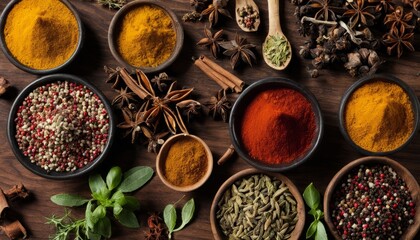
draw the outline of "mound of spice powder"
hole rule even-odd
[[[19,147],[25,156],[29,157],[31,162],[39,166],[47,171],[67,172],[81,168],[88,164],[101,154],[107,142],[109,129],[109,116],[104,105],[97,95],[87,88],[86,86],[70,82],[64,81],[51,83],[37,88],[30,93],[23,101],[21,106],[19,106],[15,120],[16,128],[16,139]]]
[[[401,237],[409,226],[414,223],[415,212],[415,206],[407,185],[395,171],[394,169],[387,165],[376,164],[374,165],[362,165],[349,173],[345,179],[337,186],[333,194],[330,207],[332,210],[332,221],[342,239],[355,239],[353,240],[368,239],[378,240],[387,239],[401,239]]]
[[[241,128],[241,137],[244,145],[251,157],[264,163],[271,164],[289,163],[306,153],[309,149],[315,135],[316,125],[315,115],[312,108],[311,104],[302,94],[295,90],[286,88],[279,88],[262,91],[254,97],[244,112]]]

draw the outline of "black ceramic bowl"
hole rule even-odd
[[[113,114],[111,106],[105,96],[98,89],[88,82],[80,78],[73,75],[63,74],[55,74],[42,77],[36,80],[30,84],[24,89],[22,91],[16,99],[13,104],[8,118],[7,135],[9,142],[16,157],[22,165],[34,173],[40,176],[51,179],[66,179],[78,177],[84,175],[92,170],[100,164],[107,156],[111,148],[115,134],[115,118]],[[83,167],[71,172],[56,172],[54,171],[48,172],[35,164],[30,162],[29,157],[26,157],[19,148],[16,138],[15,139],[16,131],[15,118],[19,107],[27,96],[34,90],[39,87],[51,83],[58,81],[66,81],[75,83],[86,86],[91,91],[98,96],[104,105],[109,116],[109,126],[107,142],[101,154],[94,160]]]
[[[78,25],[78,34],[79,36],[76,48],[73,54],[61,65],[54,68],[48,69],[35,69],[27,66],[18,61],[9,50],[7,46],[5,41],[4,30],[6,22],[7,17],[10,12],[16,4],[20,2],[20,0],[11,0],[5,8],[2,13],[0,17],[0,46],[4,54],[12,64],[13,64],[18,68],[29,73],[39,75],[43,75],[55,73],[60,71],[69,66],[80,52],[82,48],[84,37],[84,28],[81,20],[76,10],[71,3],[66,0],[61,0],[62,3],[66,5],[66,6],[72,13],[75,17]]]
[[[340,103],[339,114],[339,124],[340,130],[342,134],[348,143],[355,149],[362,154],[365,155],[383,156],[393,154],[401,150],[407,146],[414,138],[416,133],[419,126],[419,113],[420,109],[418,100],[416,95],[414,91],[405,83],[401,80],[391,75],[383,75],[378,74],[370,76],[364,77],[360,79],[349,87],[343,96]],[[363,148],[358,145],[352,140],[347,132],[345,125],[345,113],[347,102],[348,100],[355,90],[367,83],[377,81],[379,80],[383,81],[396,84],[402,88],[406,93],[409,97],[411,103],[414,116],[414,127],[412,132],[410,136],[404,144],[397,148],[393,150],[385,152],[374,152],[367,150]]]
[[[159,1],[147,0],[137,0],[127,4],[116,13],[113,18],[109,27],[108,34],[108,42],[110,50],[115,59],[123,66],[131,71],[135,69],[141,69],[143,72],[148,73],[159,72],[171,65],[176,59],[180,53],[184,42],[184,33],[183,28],[177,17],[173,11],[163,3]],[[145,5],[151,5],[160,8],[169,15],[172,21],[172,25],[176,33],[176,43],[173,52],[167,60],[161,64],[155,67],[150,67],[134,66],[125,61],[121,55],[118,50],[117,43],[118,35],[120,31],[122,21],[125,15],[130,11],[140,6],[144,6]]]
[[[257,168],[266,171],[273,171],[278,172],[291,169],[301,164],[311,157],[320,143],[323,135],[323,119],[319,105],[314,95],[308,90],[299,84],[291,80],[283,78],[268,78],[266,79],[260,80],[246,88],[236,101],[231,111],[229,123],[229,130],[232,143],[239,156],[246,160],[248,163]],[[303,95],[311,104],[315,116],[316,124],[315,135],[309,148],[305,153],[289,163],[275,164],[267,164],[253,158],[249,155],[242,142],[241,137],[241,125],[244,112],[251,100],[260,92],[272,88],[287,88],[295,90]]]

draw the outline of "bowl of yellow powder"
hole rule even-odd
[[[169,138],[162,147],[157,157],[156,166],[158,175],[164,184],[170,188],[177,191],[184,192],[192,191],[202,186],[210,176],[213,168],[213,159],[211,151],[205,142],[197,136],[186,134],[178,134]]]
[[[140,69],[146,73],[157,72],[167,67],[173,63],[179,54],[183,45],[184,35],[183,29],[174,12],[159,1],[143,0],[131,2],[119,10],[112,19],[109,29],[108,36],[108,42],[112,54],[118,62],[128,69]]]
[[[413,139],[418,128],[419,110],[419,104],[415,93],[409,86],[399,79],[393,76],[387,75],[374,75],[359,80],[350,87],[344,95],[341,101],[339,115],[340,129],[345,139],[356,149],[361,153],[367,155],[388,155],[399,151],[408,145]]]
[[[64,0],[14,0],[9,3],[2,13],[0,20],[0,45],[2,50],[8,59],[17,67],[27,72],[40,75],[48,74],[59,71],[68,66],[72,61],[81,49],[83,37],[83,30],[82,23],[76,11],[68,1]]]

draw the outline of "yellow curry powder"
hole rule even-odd
[[[345,111],[345,127],[351,139],[359,146],[366,150],[373,152],[382,152],[391,151],[399,147],[405,143],[413,132],[414,126],[414,115],[409,97],[405,91],[397,84],[381,81],[377,81],[365,84],[353,92],[348,101]]]
[[[170,17],[162,8],[146,5],[134,9],[128,12],[124,17],[121,25],[121,29],[117,40],[118,50],[124,60],[136,67],[155,67],[166,61],[170,56],[174,49],[176,41],[176,34]]]
[[[163,172],[165,177],[168,181],[174,185],[179,186],[187,186],[192,185],[196,183],[205,175],[208,166],[207,159],[206,151],[203,145],[197,140],[190,137],[184,137],[177,140],[171,146],[166,157]]]
[[[76,49],[79,36],[77,20],[68,7],[59,0],[22,0],[14,6],[7,17],[4,30],[5,40],[7,47],[11,53],[19,62],[28,67],[35,69],[42,70],[54,68],[63,64],[69,59]]]

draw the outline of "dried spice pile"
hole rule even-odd
[[[376,165],[362,165],[357,168],[348,174],[346,178],[338,185],[332,197],[331,206],[333,223],[342,239],[401,239],[402,235],[409,226],[414,223],[415,212],[415,205],[405,182],[390,166],[386,165],[374,164]]]
[[[39,166],[47,171],[68,172],[81,168],[88,164],[99,156],[102,152],[107,142],[109,129],[109,116],[102,101],[90,90],[85,86],[75,83],[64,81],[58,81],[37,88],[30,93],[23,101],[19,107],[15,118],[16,130],[16,140],[19,147],[25,156],[29,157],[30,161]]]
[[[419,30],[420,10],[420,0],[405,0],[401,2],[386,0],[374,0],[370,1],[360,0],[349,1],[331,0],[291,0],[297,5],[295,14],[299,20],[299,32],[302,36],[309,37],[304,46],[300,46],[300,54],[305,58],[312,59],[312,64],[315,69],[319,69],[336,64],[341,64],[353,76],[361,76],[375,73],[383,61],[378,55],[378,50],[384,50],[390,55],[396,55],[399,59],[405,51],[413,51],[414,33]]]

